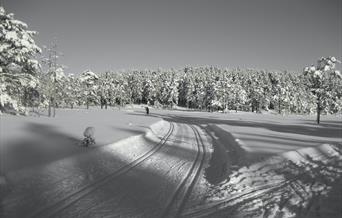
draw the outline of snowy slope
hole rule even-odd
[[[160,121],[150,127],[145,134],[131,137],[116,143],[100,147],[89,152],[72,156],[42,165],[11,172],[6,175],[8,183],[2,203],[3,209],[0,214],[5,217],[20,217],[24,216],[33,217],[104,217],[108,216],[135,217],[178,217],[189,202],[198,202],[199,198],[190,194],[197,193],[202,194],[206,192],[201,184],[203,180],[204,168],[208,163],[210,153],[207,148],[204,131],[195,126],[164,121]]]
[[[148,151],[161,140],[160,136],[164,136],[168,132],[169,124],[163,120],[151,125],[145,134],[133,136],[115,143],[103,146],[90,152],[86,152],[55,161],[45,165],[40,165],[11,172],[6,174],[7,185],[4,188],[2,204],[3,208],[1,215],[5,217],[21,217],[25,214],[31,214],[49,207],[53,202],[63,198],[73,192],[88,186],[98,180],[105,179],[109,177],[127,164],[138,158]]]
[[[84,109],[58,109],[55,118],[50,118],[45,116],[35,117],[14,116],[5,114],[0,117],[0,126],[1,172],[7,172],[41,164],[46,164],[59,159],[89,151],[89,149],[82,148],[80,145],[83,138],[83,132],[87,126],[95,127],[95,135],[96,143],[95,147],[109,144],[134,135],[144,134],[150,125],[161,120],[160,118],[149,116],[138,116],[129,113],[123,110],[115,110],[111,109],[103,110],[92,108],[88,110]]]

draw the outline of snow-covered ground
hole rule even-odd
[[[2,202],[3,208],[0,215],[7,217],[20,217],[24,216],[33,217],[91,217],[102,216],[145,217],[174,217],[180,215],[181,211],[189,200],[190,195],[196,188],[198,181],[203,180],[204,166],[210,157],[205,139],[200,136],[205,134],[198,127],[172,122],[160,121],[150,126],[151,127],[143,134],[135,136],[76,155],[57,160],[48,164],[39,165],[7,173],[6,178],[8,184],[5,188],[4,197]]]
[[[212,140],[214,150],[210,164],[206,171],[207,181],[211,182],[210,187],[211,191],[207,192],[204,200],[198,205],[191,205],[183,215],[187,217],[304,217],[342,217],[342,211],[338,208],[342,200],[341,186],[342,162],[342,123],[341,116],[324,116],[323,121],[320,125],[315,124],[315,116],[292,115],[288,116],[282,116],[271,114],[256,114],[240,112],[223,114],[217,113],[206,115],[196,112],[185,114],[169,113],[170,120],[175,119],[180,121],[185,120],[195,123],[205,129]]]
[[[100,147],[89,152],[85,152],[57,160],[47,164],[40,165],[11,172],[6,174],[7,186],[4,193],[6,197],[2,200],[3,209],[0,214],[5,217],[17,217],[30,216],[35,217],[40,216],[44,217],[44,214],[53,212],[61,207],[60,202],[66,198],[70,204],[79,193],[87,195],[87,191],[96,189],[98,185],[105,183],[108,179],[112,179],[117,177],[137,164],[132,162],[143,156],[157,144],[160,140],[159,135],[165,135],[168,131],[169,125],[163,121],[159,121],[150,127],[144,135],[138,135],[127,138],[115,143]],[[134,163],[128,166],[127,163]]]
[[[57,109],[55,118],[48,117],[43,113],[41,117],[33,116],[16,116],[3,114],[0,118],[0,136],[1,164],[0,173],[16,170],[40,164],[44,164],[72,155],[76,155],[89,150],[82,147],[81,142],[84,137],[83,132],[87,126],[95,127],[95,135],[96,143],[95,147],[112,143],[131,136],[144,133],[151,124],[162,119],[149,116],[136,116],[132,115],[124,109],[121,110],[115,109],[102,110],[97,108],[90,109]]]
[[[283,116],[269,113],[265,114],[257,114],[244,112],[212,113],[193,111],[151,109],[149,117],[145,115],[144,109],[139,105],[118,110],[101,110],[95,109],[63,110],[57,111],[57,118],[37,117],[19,117],[5,115],[1,117],[1,145],[7,156],[15,159],[1,159],[8,166],[2,171],[6,178],[6,184],[2,192],[3,200],[1,215],[8,217],[28,216],[35,217],[84,217],[107,216],[140,217],[341,217],[342,213],[339,206],[342,201],[342,178],[342,124],[341,115],[322,116],[322,124],[316,125],[314,116],[293,115]],[[85,126],[94,126],[96,131],[97,148],[83,148],[79,146]]]
[[[226,180],[215,186],[207,193],[207,199],[194,209],[187,211],[183,216],[190,217],[226,217],[224,216],[236,217],[341,217],[341,211],[340,206],[342,198],[342,180],[341,176],[342,172],[342,145],[337,146],[326,144],[320,146],[304,148],[297,150],[286,152],[272,157],[265,160],[239,169],[230,174]]]
[[[324,116],[320,125],[315,124],[315,116],[295,115],[283,116],[271,113],[263,114],[257,114],[242,112],[234,113],[211,113],[170,111],[161,113],[168,120],[182,122],[190,122],[202,127],[211,140],[214,149],[209,166],[206,170],[206,184],[210,187],[211,191],[207,192],[199,205],[191,204],[183,215],[193,217],[324,217],[342,217],[342,212],[338,206],[342,201],[341,185],[342,163],[342,122],[341,115]],[[235,197],[239,199],[231,201]]]

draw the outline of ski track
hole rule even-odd
[[[6,217],[60,217],[92,217],[96,216],[111,217],[179,217],[189,201],[193,191],[201,178],[207,157],[207,151],[201,135],[201,129],[189,123],[180,123],[168,122],[170,126],[161,132],[165,135],[157,141],[155,145],[143,150],[143,154],[131,155],[130,162],[123,162],[120,166],[112,168],[118,163],[106,151],[113,149],[104,147],[105,151],[94,150],[83,156],[78,156],[55,162],[41,168],[28,169],[21,173],[13,174],[14,188],[10,194],[5,200],[3,205],[6,210],[2,214]],[[96,157],[94,165],[88,163]],[[27,184],[23,184],[19,181],[27,181]],[[32,190],[29,196],[27,190]],[[159,177],[153,179],[153,175]]]
[[[98,183],[96,179],[105,180],[109,174],[116,174],[117,171],[141,156],[140,152],[147,155],[149,150],[154,148],[163,142],[168,133],[171,135],[171,129],[173,132],[173,125],[163,125],[164,120],[153,125],[153,128],[144,135],[133,136],[112,145],[104,146],[99,149],[91,150],[87,153],[53,162],[47,165],[22,170],[8,175],[9,185],[5,191],[7,192],[2,201],[2,206],[3,210],[0,210],[0,217],[22,217],[24,213],[25,217],[32,216],[49,207],[59,203],[68,196],[82,189],[87,190],[89,184]],[[123,151],[133,153],[129,155],[120,157]],[[164,138],[157,136],[164,135]],[[140,142],[136,143],[137,139]]]
[[[42,210],[34,214],[30,217],[46,217],[55,216],[60,211],[71,206],[75,202],[86,195],[87,195],[114,179],[126,173],[139,165],[161,149],[165,144],[173,132],[174,130],[174,124],[170,122],[170,128],[166,135],[161,139],[161,141],[150,150],[138,158],[117,170],[99,179],[94,182],[89,184],[66,196],[53,204],[43,208]]]
[[[169,139],[169,145],[165,146],[158,152],[148,160],[142,163],[142,166],[131,171],[111,183],[106,189],[98,190],[93,194],[81,199],[72,208],[62,211],[58,217],[91,217],[95,216],[124,217],[164,217],[165,213],[165,208],[171,205],[164,202],[170,202],[170,199],[179,188],[178,184],[184,184],[180,197],[170,206],[172,210],[167,212],[166,216],[171,217],[176,217],[186,203],[186,199],[195,185],[200,173],[203,162],[200,158],[203,154],[203,144],[198,144],[201,140],[196,141],[197,134],[189,125],[183,124],[179,124],[177,134],[172,135]],[[182,144],[176,143],[171,143],[175,137],[184,140],[188,140],[188,142]],[[192,149],[190,153],[186,154],[186,150],[182,149]],[[194,165],[199,168],[190,172]],[[202,149],[198,158],[198,149]],[[191,179],[184,178],[191,174]],[[188,143],[192,140],[195,143]],[[110,192],[110,196],[106,195]]]
[[[179,185],[173,194],[169,202],[161,217],[179,217],[181,214],[190,195],[200,176],[200,174],[203,168],[204,162],[206,159],[206,149],[198,130],[194,126],[190,125],[190,126],[193,131],[195,135],[197,147],[197,153],[196,158],[190,170],[184,177],[183,181]]]

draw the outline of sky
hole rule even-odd
[[[100,73],[110,70],[134,69],[181,68],[185,66],[198,66],[211,65],[224,68],[249,68],[279,70],[301,71],[304,66],[315,64],[318,58],[325,56],[334,56],[341,60],[342,44],[342,0],[168,0],[12,0],[1,0],[7,12],[15,13],[15,18],[25,22],[29,25],[29,29],[40,32],[35,38],[38,45],[49,45],[56,38],[59,50],[64,55],[58,62],[67,66],[66,72],[77,74],[89,69]]]

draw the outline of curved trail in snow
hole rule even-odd
[[[90,151],[82,155],[77,155],[41,166],[13,174],[10,178],[14,188],[3,200],[5,210],[0,213],[6,217],[180,217],[192,203],[198,202],[201,194],[204,190],[202,185],[204,180],[204,169],[207,164],[209,155],[208,142],[206,135],[201,128],[193,123],[187,123],[169,120],[154,126],[148,134],[135,136],[121,142]]]
[[[204,164],[204,144],[200,144],[199,134],[195,128],[193,129],[190,125],[175,123],[175,132],[168,138],[168,142],[157,152],[147,160],[142,162],[140,166],[133,169],[123,175],[112,180],[99,189],[95,190],[91,195],[87,195],[81,198],[70,207],[65,208],[53,216],[56,217],[92,217],[96,216],[107,217],[175,217],[179,216],[200,176],[202,168]],[[171,209],[165,212],[166,207]]]
[[[96,216],[105,217],[178,217],[187,204],[187,200],[194,189],[198,188],[196,184],[200,177],[202,169],[204,165],[204,144],[201,144],[201,140],[196,129],[192,129],[191,125],[175,123],[175,131],[168,139],[167,144],[140,165],[134,168],[123,175],[112,180],[90,194],[84,196],[70,206],[59,211],[52,217],[92,217]],[[171,209],[165,212],[166,208]]]
[[[144,161],[151,157],[151,156],[157,152],[164,146],[168,139],[174,131],[174,125],[171,121],[169,130],[166,135],[162,138],[160,142],[153,147],[148,151],[138,158],[117,170],[99,179],[92,183],[88,184],[73,192],[67,195],[55,202],[43,208],[38,212],[33,214],[31,217],[50,217],[56,215],[60,211],[70,206],[75,202],[86,195],[87,195],[99,188],[100,188],[106,183],[110,182],[110,180],[114,179],[126,173],[136,167]]]
[[[200,176],[200,174],[203,168],[206,155],[206,149],[198,130],[193,125],[189,125],[193,131],[195,135],[197,147],[197,153],[196,158],[190,170],[184,177],[183,181],[179,185],[173,194],[170,200],[167,204],[167,206],[161,217],[179,217],[181,214],[190,195],[192,191]]]

